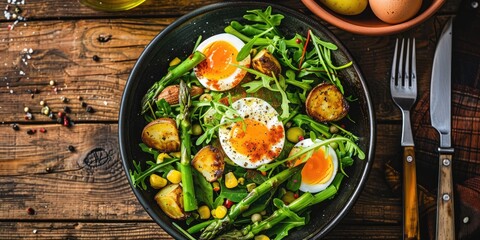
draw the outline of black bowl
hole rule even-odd
[[[223,32],[224,27],[228,25],[231,20],[243,21],[242,17],[247,10],[258,9],[265,9],[268,5],[272,6],[274,13],[280,13],[284,15],[281,31],[289,38],[297,32],[305,36],[308,29],[312,29],[316,35],[336,44],[340,49],[334,53],[333,59],[338,62],[346,62],[353,59],[346,49],[328,29],[303,14],[278,5],[256,2],[228,2],[210,5],[196,10],[178,19],[155,37],[140,56],[131,73],[126,85],[122,100],[119,117],[119,141],[123,165],[128,177],[130,184],[132,183],[128,172],[134,168],[132,160],[137,160],[147,159],[148,155],[141,151],[138,145],[141,141],[141,131],[147,123],[139,113],[141,109],[141,99],[151,85],[164,75],[168,66],[168,61],[177,56],[188,56],[199,34],[205,38]],[[352,94],[359,99],[352,104],[349,114],[356,123],[347,127],[360,137],[359,145],[368,157],[364,160],[356,160],[353,166],[348,169],[349,177],[344,180],[340,189],[334,199],[315,206],[310,222],[300,230],[292,230],[287,239],[303,239],[320,237],[326,235],[346,214],[351,208],[358,197],[365,183],[373,161],[375,137],[375,122],[373,109],[367,87],[358,67],[354,62],[353,66],[340,72],[346,92]],[[165,230],[176,239],[186,239],[172,224],[172,220],[167,217],[158,206],[154,199],[156,191],[150,190],[145,191],[139,188],[131,187],[134,193],[149,215]]]

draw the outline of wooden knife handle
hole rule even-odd
[[[437,201],[436,240],[455,240],[454,212],[454,202],[453,189],[452,166],[452,154],[444,154],[440,153],[439,162],[438,192]]]
[[[420,239],[419,215],[418,206],[417,183],[415,154],[413,145],[404,147],[403,160],[403,225],[404,239],[416,239]]]

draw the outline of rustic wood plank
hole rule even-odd
[[[25,5],[21,7],[28,12],[27,17],[32,20],[45,19],[71,18],[86,17],[131,17],[154,16],[165,16],[169,17],[173,15],[178,16],[186,14],[200,7],[221,2],[221,0],[198,0],[194,1],[184,0],[164,0],[160,1],[154,0],[146,0],[146,2],[138,7],[128,11],[128,15],[124,12],[111,12],[97,11],[84,6],[79,3],[79,1],[65,1],[45,0],[40,2],[38,1],[27,0]],[[287,1],[289,2],[270,0],[265,1],[283,5],[284,5],[297,10],[308,12],[305,6],[299,1]],[[448,0],[440,10],[439,13],[451,13],[457,10],[458,7],[461,0]]]
[[[108,220],[112,219],[151,220],[145,212],[134,196],[127,181],[119,156],[116,124],[107,125],[101,124],[78,125],[68,128],[58,125],[22,125],[19,131],[15,131],[9,126],[3,124],[0,128],[4,133],[0,141],[0,193],[2,204],[0,204],[0,220],[17,220],[28,219],[32,220],[59,219],[85,219]],[[27,136],[26,129],[36,129],[37,133]],[[25,209],[33,208],[37,214],[29,215]],[[74,146],[75,151],[69,152],[68,145]],[[41,133],[39,128],[45,128],[47,132]]]
[[[78,124],[69,128],[54,124],[42,125],[20,125],[20,131],[14,131],[8,124],[2,124],[0,130],[4,134],[0,141],[0,194],[2,202],[0,206],[0,221],[25,220],[140,220],[151,220],[133,195],[122,167],[118,149],[117,124]],[[401,129],[396,125],[379,125],[377,142],[382,143],[381,147],[377,147],[376,157],[366,185],[358,201],[346,218],[349,223],[360,223],[371,222],[372,224],[397,223],[401,222],[401,202],[398,196],[394,195],[383,180],[384,164],[387,160],[395,158],[400,150],[398,137]],[[36,215],[28,215],[26,209],[31,207],[36,210]],[[25,132],[29,129],[36,129],[37,133],[29,135]],[[74,146],[75,152],[68,151],[69,145]],[[46,133],[38,132],[42,128],[46,128]]]
[[[4,121],[23,121],[23,107],[28,106],[38,121],[49,121],[48,117],[41,114],[40,100],[44,100],[51,109],[57,112],[67,105],[72,109],[72,118],[78,121],[103,120],[117,121],[121,96],[129,73],[143,49],[161,30],[175,19],[140,19],[126,20],[91,20],[69,21],[44,21],[28,25],[28,30],[7,31],[1,28],[0,35],[5,37],[0,41],[0,51],[3,51],[0,72],[0,105],[1,109],[0,118]],[[88,114],[77,99],[78,95],[82,97],[84,101],[95,109],[96,114]],[[108,36],[109,40],[105,42],[98,41],[99,36]],[[63,96],[72,100],[67,104],[59,100]],[[32,95],[33,89],[38,89],[39,93]],[[99,61],[93,60],[93,56],[99,56]],[[56,82],[54,86],[48,85],[52,80]],[[25,53],[31,48],[33,53]]]
[[[39,240],[62,239],[163,239],[174,239],[156,224],[152,222],[104,223],[82,222],[0,222],[0,238],[12,240],[17,239],[35,239]],[[400,239],[401,235],[401,226],[379,225],[370,225],[366,227],[338,225],[324,238],[328,239]]]
[[[42,107],[38,104],[43,99],[51,109],[57,112],[67,105],[72,109],[72,118],[77,121],[116,121],[123,90],[131,69],[146,45],[174,19],[129,19],[62,21],[42,21],[27,25],[28,30],[8,31],[0,28],[0,36],[6,36],[0,42],[0,51],[5,53],[0,63],[4,65],[0,69],[0,106],[0,120],[7,122],[24,122],[24,107],[28,106],[36,118],[35,121],[51,121],[48,117],[40,114]],[[398,35],[383,37],[354,36],[338,29],[332,29],[350,52],[360,67],[369,86],[378,120],[401,120],[400,112],[390,99],[390,94],[388,89],[392,51],[395,39]],[[436,33],[432,29],[438,29],[447,17],[440,17],[429,20],[414,30],[404,34],[419,39],[417,43],[417,62],[419,91],[420,95],[429,88],[431,67],[436,41]],[[95,114],[86,113],[85,108],[80,106],[78,96],[95,109]],[[112,36],[108,42],[100,42],[96,39],[100,36]],[[73,101],[65,104],[59,99],[63,96]],[[32,49],[32,54],[24,53],[24,49]],[[39,93],[31,95],[33,89],[38,89]],[[100,60],[95,62],[92,56],[98,56]],[[48,85],[51,80],[56,82],[55,86]],[[32,57],[27,60],[27,55]]]

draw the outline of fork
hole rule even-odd
[[[407,38],[406,51],[404,51],[405,43],[405,39],[401,40],[400,52],[398,57],[399,42],[398,38],[396,41],[391,73],[390,89],[393,101],[402,111],[402,130],[401,145],[403,148],[403,156],[402,160],[403,164],[403,227],[404,239],[420,239],[420,235],[418,207],[416,171],[414,144],[410,120],[410,111],[416,100],[417,96],[416,62],[415,45],[415,39],[411,40]]]

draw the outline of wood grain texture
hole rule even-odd
[[[45,240],[56,239],[149,239],[147,240],[156,239],[160,240],[173,239],[156,224],[152,222],[136,222],[104,223],[82,222],[4,222],[0,222],[0,238],[6,240],[29,239]],[[393,239],[400,239],[398,234],[401,230],[399,226],[386,226],[370,225],[372,226],[360,228],[357,226],[339,226],[330,232],[324,239],[376,239],[380,240]]]

